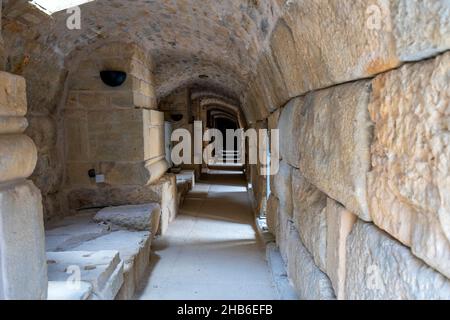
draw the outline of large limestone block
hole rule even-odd
[[[357,217],[332,199],[328,198],[326,212],[327,236],[326,263],[326,272],[332,282],[334,290],[338,299],[341,300],[345,299],[346,259],[347,239],[354,225],[357,221]]]
[[[299,121],[301,117],[301,109],[304,102],[304,97],[293,99],[282,109],[278,125],[280,140],[280,155],[282,159],[292,166],[298,168],[298,163],[300,155],[299,150],[298,144],[296,139],[299,135],[300,126]],[[282,137],[293,137],[288,139]]]
[[[9,181],[22,178],[27,178],[32,174],[37,162],[37,151],[34,143],[28,136],[18,134],[20,135],[8,135],[0,136],[0,152],[1,156],[0,161],[0,182]]]
[[[296,160],[302,174],[313,184],[332,198],[344,204],[346,208],[355,213],[365,220],[370,220],[367,202],[367,187],[366,176],[370,168],[370,151],[371,135],[373,126],[369,117],[368,107],[370,92],[370,84],[367,80],[339,86],[309,94],[302,109],[300,118],[291,121],[299,124],[299,132],[291,138],[296,142],[299,152],[299,156]]]
[[[293,168],[288,164],[284,161],[281,161],[278,173],[274,176],[271,177],[271,181],[272,191],[279,200],[280,210],[286,210],[287,214],[292,217],[293,209],[293,204],[292,181],[292,172]]]
[[[355,300],[380,300],[403,299],[407,300],[422,299],[450,299],[450,282],[447,278],[425,264],[411,253],[409,249],[398,242],[372,224],[358,221],[348,238],[347,249],[347,271],[345,293],[346,299]]]
[[[94,221],[111,223],[117,226],[129,229],[141,231],[151,231],[154,236],[158,228],[160,216],[160,205],[156,203],[148,203],[150,204],[112,207],[105,208],[99,211],[94,217]]]
[[[47,269],[45,253],[45,246],[42,207],[40,191],[29,181],[11,186],[4,186],[0,188],[0,275],[0,299],[47,299]]]
[[[267,202],[266,214],[267,220],[267,224],[269,231],[270,232],[274,235],[276,235],[278,227],[279,211],[279,201],[274,194],[271,194]]]
[[[298,295],[301,300],[334,300],[335,298],[333,288],[329,279],[325,273],[324,273],[316,266],[312,257],[301,241],[298,233],[295,229],[291,229],[288,242],[288,275],[294,285]]]
[[[390,8],[393,33],[395,38],[397,55],[401,61],[415,61],[434,56],[437,53],[447,51],[450,47],[450,15],[448,14],[450,10],[450,2],[445,0],[412,1],[406,0],[390,0]]]
[[[1,71],[0,72],[0,117],[8,116],[11,117],[22,117],[26,114],[27,110],[26,89],[25,78]]]
[[[433,60],[407,65],[398,70],[387,73],[376,78],[373,82],[373,94],[370,105],[371,118],[375,123],[375,138],[372,148],[372,160],[373,170],[369,174],[368,193],[370,197],[370,213],[375,223],[406,245],[411,246],[413,253],[450,278],[450,139],[448,128],[450,117],[450,102],[448,94],[448,84],[450,80],[450,54],[446,53]]]
[[[327,240],[327,221],[326,216],[327,196],[307,181],[302,175],[299,170],[295,169],[292,174],[292,187],[294,198],[294,207],[293,220],[296,227],[299,232],[302,241],[304,245],[311,254],[316,264],[322,271],[326,272]]]
[[[275,111],[279,107],[286,103],[288,95],[287,88],[280,69],[277,64],[277,60],[271,51],[269,51],[262,54],[258,63],[256,73],[256,77],[251,86],[249,86],[248,91],[254,96],[257,110],[256,115],[257,119],[260,120],[269,116],[271,112]]]
[[[375,0],[358,0],[350,2],[313,0],[314,1],[293,1],[287,4],[286,14],[279,20],[273,31],[270,45],[277,64],[280,69],[287,87],[290,97],[294,97],[315,89],[327,87],[332,85],[366,77],[398,66],[399,61],[395,53],[395,43],[391,33],[384,29],[384,16],[381,17],[380,28],[368,28],[367,24],[370,16],[367,12],[371,5],[379,3]]]

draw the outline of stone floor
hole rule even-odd
[[[265,248],[256,229],[243,175],[238,172],[229,172],[211,171],[207,180],[198,182],[193,190],[187,195],[177,220],[172,223],[167,234],[151,243],[153,253],[148,279],[143,285],[136,298],[144,300],[163,299],[228,299],[232,300],[251,299],[261,300],[279,299],[265,257]]]

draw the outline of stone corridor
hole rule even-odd
[[[226,172],[216,171],[204,181],[199,182],[187,196],[180,210],[180,214],[165,236],[153,242],[153,255],[151,259],[150,274],[145,286],[137,297],[143,299],[217,300],[272,300],[278,297],[265,257],[265,247],[255,225],[255,219],[248,196],[243,174],[238,172]]]
[[[450,300],[450,0],[34,0],[0,0],[0,300],[252,299],[347,300]],[[231,130],[234,135],[220,138]]]

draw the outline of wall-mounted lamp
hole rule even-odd
[[[181,114],[171,114],[171,120],[175,122],[178,122],[182,120],[183,119],[183,115]]]
[[[111,87],[117,87],[123,84],[127,78],[127,74],[123,71],[119,71],[105,70],[106,71],[101,71],[100,74],[102,81],[107,85]]]

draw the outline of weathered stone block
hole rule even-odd
[[[345,288],[346,299],[355,300],[380,300],[403,299],[408,300],[421,299],[450,299],[450,282],[447,278],[426,265],[412,254],[409,249],[398,242],[372,224],[358,221],[348,238],[347,247],[347,272]]]
[[[446,51],[450,48],[450,37],[447,36],[450,32],[450,17],[448,13],[450,10],[450,2],[438,0],[429,1],[390,0],[390,9],[392,20],[392,27],[396,45],[396,51],[401,61],[415,61],[431,57],[438,53]]]
[[[40,191],[29,181],[10,186],[4,186],[0,188],[0,275],[0,299],[47,299],[47,269],[45,253],[45,246],[42,207]]]
[[[294,228],[289,232],[288,247],[288,275],[293,283],[298,295],[301,300],[334,300],[335,298],[333,288],[329,279],[325,273],[321,272],[319,268],[316,266],[312,257],[301,241],[298,233]]]
[[[274,194],[280,201],[280,210],[285,210],[290,217],[292,217],[293,211],[293,204],[292,181],[292,174],[293,168],[288,164],[284,161],[281,161],[278,173],[271,178],[271,190]]]
[[[367,187],[366,176],[370,168],[370,146],[373,126],[369,118],[368,107],[370,92],[370,83],[366,81],[360,81],[312,93],[308,95],[302,108],[301,116],[293,121],[299,125],[299,132],[291,138],[298,144],[299,156],[296,160],[302,174],[313,184],[332,198],[344,204],[346,208],[355,213],[365,220],[370,220],[367,202]]]
[[[434,59],[420,63],[406,65],[402,68],[377,77],[373,82],[373,93],[370,105],[371,118],[375,123],[375,140],[372,146],[372,160],[373,170],[369,173],[368,193],[370,197],[370,213],[375,223],[406,245],[411,246],[414,254],[450,278],[450,136],[448,130],[450,118],[450,102],[448,94],[448,84],[450,80],[450,54],[446,53]]]
[[[107,222],[117,226],[129,229],[141,231],[151,231],[154,236],[158,229],[161,211],[159,204],[151,203],[150,204],[127,206],[110,207],[100,210],[94,217],[94,221],[101,222]]]
[[[299,132],[300,128],[299,120],[301,119],[301,109],[304,103],[304,97],[292,99],[282,110],[278,125],[279,132],[280,138],[280,155],[282,160],[283,160],[293,167],[298,168],[299,164],[300,152],[298,142],[296,138],[301,133]],[[289,139],[281,137],[292,137]]]
[[[398,59],[395,54],[394,40],[391,34],[383,28],[384,20],[382,15],[379,29],[366,27],[370,17],[367,13],[370,6],[378,3],[374,1],[358,0],[351,3],[343,3],[339,1],[326,1],[315,0],[307,2],[291,2],[288,6],[286,13],[278,22],[272,34],[271,45],[272,52],[284,78],[290,97],[298,96],[312,90],[327,87],[331,85],[365,77],[387,70],[398,65]],[[342,43],[348,43],[351,38],[351,45],[343,46]]]
[[[326,265],[326,272],[332,282],[336,295],[339,300],[345,299],[346,260],[347,238],[357,220],[356,216],[347,210],[334,200],[327,198],[326,218],[327,232]]]
[[[326,216],[327,196],[308,182],[302,175],[299,170],[295,169],[292,174],[292,187],[294,199],[293,221],[300,235],[302,242],[311,254],[317,266],[324,272],[326,272],[327,240],[327,221]]]

